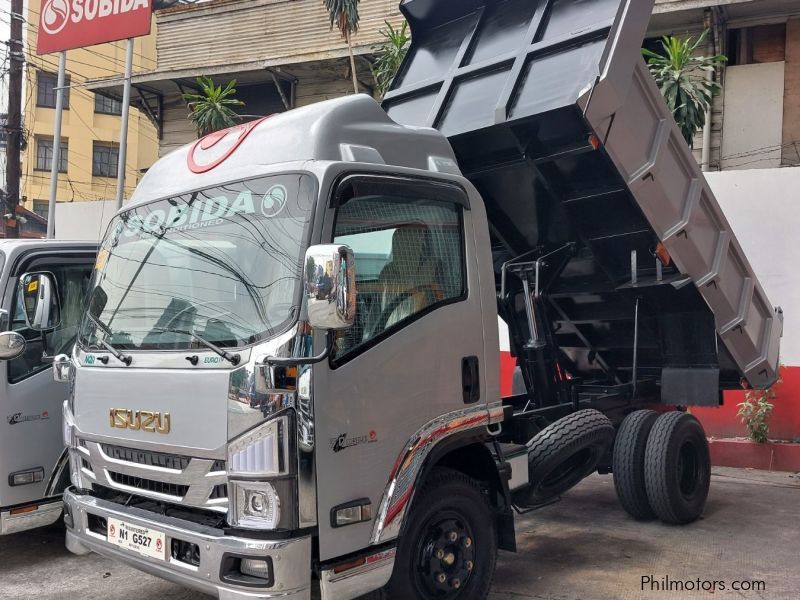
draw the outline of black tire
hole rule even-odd
[[[711,466],[708,444],[702,425],[690,413],[672,412],[660,416],[654,423],[648,439],[645,455],[645,482],[649,502],[656,515],[664,522],[670,524],[684,524],[694,521],[702,514],[709,490]]]
[[[527,501],[532,505],[540,504],[567,491],[593,472],[614,439],[615,431],[613,425],[607,417],[598,411],[591,409],[584,409],[571,414],[552,423],[537,434],[528,442],[529,478],[531,485]]]
[[[448,469],[435,469],[430,475],[414,501],[406,528],[399,541],[393,574],[382,596],[388,600],[449,600],[458,599],[481,600],[488,596],[494,574],[497,555],[497,535],[495,518],[487,499],[476,482],[462,473]],[[444,582],[438,581],[438,575],[444,575]]]
[[[660,414],[651,410],[638,410],[626,416],[618,430],[614,444],[612,468],[615,488],[620,503],[626,512],[638,520],[649,520],[657,517],[649,502],[645,481],[645,455],[647,442],[651,429]]]

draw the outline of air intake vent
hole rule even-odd
[[[102,444],[101,447],[103,452],[110,458],[127,462],[143,465],[173,469],[182,471],[187,467],[190,461],[190,457],[147,451],[138,450],[106,444]]]
[[[109,471],[109,476],[114,483],[128,487],[148,492],[166,495],[182,499],[188,491],[189,486],[156,481]]]

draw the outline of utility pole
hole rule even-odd
[[[6,206],[3,214],[10,214],[10,218],[4,218],[5,238],[18,238],[18,226],[16,216],[16,208],[20,201],[21,159],[21,149],[23,137],[22,130],[22,96],[23,70],[25,62],[23,47],[23,0],[11,0],[9,52],[10,59],[9,84],[9,96],[6,129],[8,135],[7,154]]]

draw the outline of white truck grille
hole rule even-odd
[[[76,449],[81,455],[81,476],[94,485],[171,503],[223,512],[227,511],[227,482],[225,461],[198,458],[136,449],[84,440],[80,440]]]

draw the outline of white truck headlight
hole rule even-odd
[[[288,417],[284,416],[267,422],[245,433],[228,444],[228,473],[230,477],[244,476],[249,477],[268,477],[277,476],[287,473],[288,469],[289,422]]]
[[[228,521],[231,526],[252,529],[291,528],[296,521],[296,480],[294,464],[295,460],[289,453],[294,446],[292,440],[293,432],[291,416],[286,414],[261,424],[246,432],[228,444],[227,460],[229,503]]]
[[[62,417],[62,426],[64,446],[69,449],[75,446],[74,428],[73,417],[70,407],[69,401],[65,401],[63,404]]]
[[[271,484],[264,482],[233,481],[230,486],[234,501],[232,506],[233,512],[231,521],[236,527],[259,529],[275,529],[280,521],[280,502],[277,492]]]

